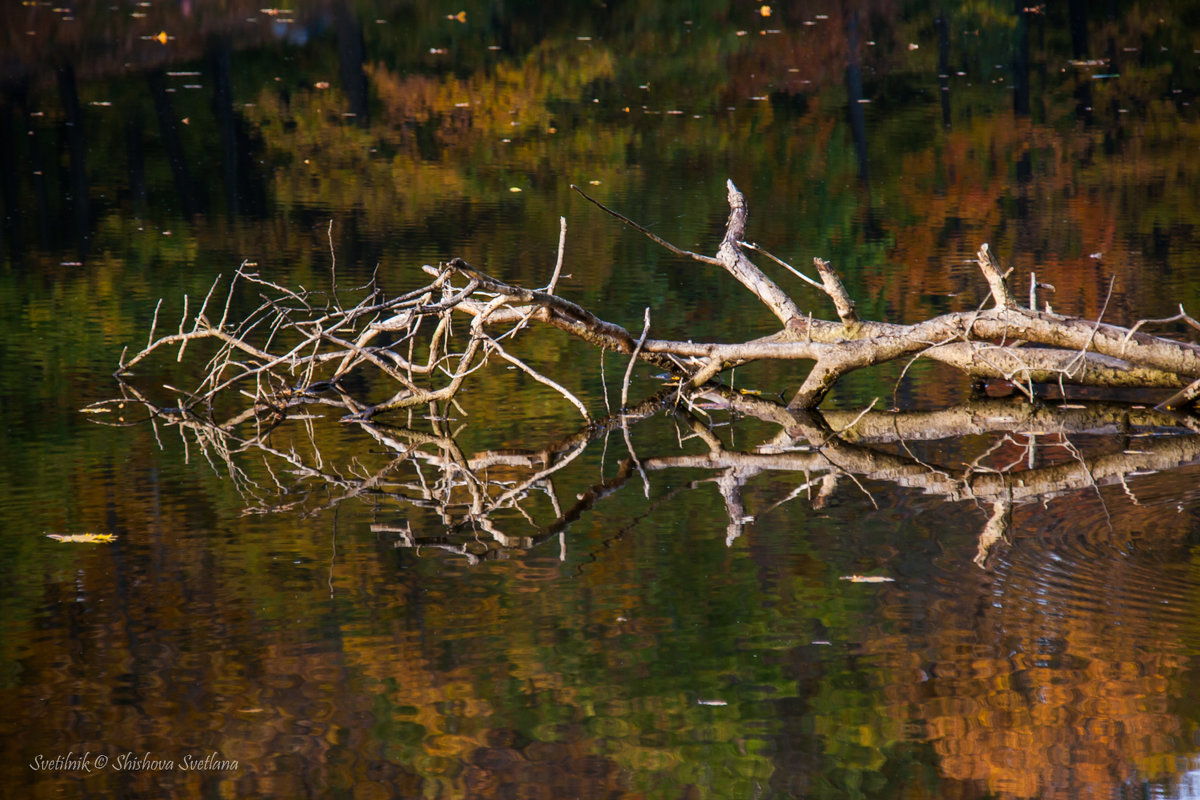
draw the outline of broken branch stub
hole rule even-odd
[[[977,263],[988,283],[997,308],[1001,309],[1017,307],[1017,303],[1006,281],[1006,273],[1002,272],[1000,267],[992,255],[988,244],[983,242],[977,254]]]

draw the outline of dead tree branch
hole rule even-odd
[[[729,218],[715,257],[683,250],[650,233],[646,228],[575,189],[596,206],[680,256],[724,269],[780,322],[776,334],[746,341],[719,342],[663,340],[640,336],[555,293],[564,260],[566,221],[561,219],[557,255],[546,290],[522,288],[480,271],[459,257],[439,267],[424,266],[430,282],[391,300],[374,286],[354,304],[340,297],[284,287],[240,266],[229,282],[219,323],[208,319],[210,305],[220,305],[216,281],[196,312],[189,311],[187,300],[176,332],[156,334],[160,301],[146,346],[119,364],[118,376],[129,376],[161,351],[175,351],[177,360],[203,344],[207,360],[194,387],[172,388],[184,410],[201,414],[206,407],[251,401],[230,414],[276,419],[317,398],[337,398],[357,419],[454,400],[472,377],[485,371],[494,355],[560,394],[589,420],[588,399],[577,396],[552,375],[523,358],[517,341],[536,334],[537,324],[558,328],[601,350],[612,350],[677,375],[680,387],[702,387],[732,367],[759,360],[814,362],[789,403],[793,410],[817,408],[841,378],[854,371],[895,360],[931,359],[957,368],[971,379],[1003,379],[1026,387],[1043,384],[1172,390],[1160,408],[1184,408],[1200,397],[1200,345],[1151,335],[1141,327],[1178,322],[1200,327],[1185,311],[1164,320],[1143,320],[1129,329],[1097,319],[1087,320],[1021,307],[988,245],[981,245],[976,259],[995,307],[948,313],[909,324],[861,319],[849,290],[829,262],[814,258],[822,289],[837,312],[836,322],[802,314],[794,300],[745,255],[758,247],[744,244],[748,212],[744,195],[728,181]],[[349,375],[368,371],[392,381],[397,389],[387,400],[371,402],[348,396]],[[241,319],[230,319],[236,293],[256,292],[258,305]],[[472,323],[456,331],[452,320],[465,314]]]
[[[1129,494],[1128,478],[1200,462],[1200,423],[1190,409],[1200,395],[1200,345],[1144,332],[1150,324],[1200,329],[1187,313],[1124,327],[1097,319],[1076,318],[1020,306],[988,245],[975,255],[992,305],[909,323],[862,319],[850,290],[828,261],[814,259],[822,290],[838,315],[831,321],[801,312],[795,301],[746,255],[761,248],[746,244],[747,201],[731,182],[726,186],[730,215],[715,257],[682,250],[584,194],[589,201],[677,255],[725,270],[779,322],[774,335],[742,341],[685,341],[649,338],[651,309],[647,308],[639,335],[556,293],[564,265],[566,220],[560,220],[557,256],[544,290],[527,289],[484,273],[458,257],[424,269],[426,283],[391,299],[372,282],[358,298],[287,288],[240,266],[226,283],[215,281],[196,311],[185,297],[178,326],[158,326],[163,301],[155,307],[146,346],[118,362],[121,397],[86,408],[97,420],[123,426],[137,407],[157,426],[173,427],[245,495],[248,511],[318,511],[350,500],[416,509],[438,521],[431,529],[383,522],[380,532],[396,536],[396,546],[429,547],[477,560],[504,548],[531,548],[560,537],[576,519],[638,475],[649,503],[654,473],[681,468],[709,473],[686,488],[714,483],[724,503],[729,543],[801,490],[755,507],[760,497],[745,487],[764,473],[798,473],[818,507],[851,482],[871,498],[884,485],[974,505],[986,513],[977,563],[1014,532],[1014,513],[1067,494],[1118,484]],[[857,369],[921,358],[952,366],[972,380],[1154,390],[1167,397],[1154,409],[1124,405],[1047,405],[1006,401],[928,412],[816,411],[839,380]],[[474,381],[486,381],[498,362],[509,364],[569,402],[585,420],[579,432],[536,450],[463,453],[447,419]],[[590,398],[526,355],[541,326],[557,328],[601,351],[612,350],[628,358],[619,408],[604,416],[589,411]],[[726,389],[715,381],[728,368],[761,360],[812,362],[788,405]],[[554,485],[592,441],[619,430],[628,452],[614,475],[594,482],[569,509],[560,505]],[[703,446],[703,453],[636,454],[631,425],[668,407]],[[327,414],[361,430],[383,460],[334,465],[322,457],[319,422]],[[704,416],[724,409],[776,425],[777,434],[754,448],[726,446]],[[958,463],[930,463],[913,455],[915,442],[992,435],[995,450]],[[633,366],[640,361],[671,373],[675,381],[641,403],[629,406]],[[186,357],[198,361],[190,387],[154,381],[157,365]],[[1074,440],[1098,435],[1116,440],[1139,435],[1138,447],[1086,453]],[[1044,464],[1038,455],[1058,446],[1071,456]],[[220,320],[212,322],[208,310],[220,306]]]

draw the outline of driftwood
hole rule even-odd
[[[414,531],[411,522],[380,525],[401,546],[447,549],[473,561],[505,548],[529,548],[562,536],[573,520],[631,480],[640,481],[648,498],[654,472],[682,468],[707,470],[725,501],[728,541],[735,541],[763,510],[747,510],[741,490],[756,474],[790,472],[806,475],[802,488],[817,506],[846,478],[861,486],[888,484],[978,506],[986,512],[978,563],[1011,531],[1013,508],[1115,483],[1134,477],[1200,461],[1200,428],[1191,409],[1200,391],[1200,346],[1143,332],[1150,325],[1200,326],[1184,309],[1169,319],[1140,321],[1127,328],[1021,306],[986,243],[976,256],[992,305],[911,324],[863,320],[834,268],[817,258],[817,280],[798,274],[830,297],[838,320],[813,319],[746,256],[745,230],[746,201],[730,182],[728,230],[714,257],[681,250],[608,208],[608,212],[680,255],[723,268],[770,309],[781,325],[774,335],[733,344],[652,339],[649,309],[639,336],[556,294],[567,227],[562,222],[557,261],[547,287],[536,290],[510,285],[456,258],[428,272],[428,284],[390,299],[372,282],[351,305],[340,294],[287,289],[241,266],[218,301],[217,280],[194,313],[185,310],[176,330],[158,333],[158,309],[145,346],[119,363],[120,397],[85,408],[107,423],[175,426],[215,466],[221,466],[247,498],[247,511],[318,510],[353,499],[426,510],[438,519],[437,531]],[[1143,406],[974,400],[966,406],[931,412],[817,410],[839,378],[860,368],[918,357],[953,365],[971,380],[1006,379],[1032,399],[1037,384],[1154,389],[1167,396],[1154,410]],[[444,420],[470,379],[498,358],[559,393],[584,419],[578,433],[533,451],[463,454]],[[556,327],[598,348],[628,355],[618,410],[603,414],[522,358],[515,343],[540,325]],[[763,358],[814,363],[787,404],[730,391],[715,379],[729,368]],[[553,478],[594,441],[620,430],[629,455],[609,477],[562,505]],[[1009,464],[983,463],[930,464],[911,455],[911,443],[989,433],[999,448],[1019,445],[1029,456]],[[391,456],[382,464],[329,465],[313,423],[325,414],[356,426]],[[630,430],[641,418],[671,412],[704,450],[638,457]],[[193,387],[164,386],[169,397],[157,400],[133,375],[167,352],[181,360],[188,354],[205,362]],[[750,449],[730,450],[716,435],[707,416],[713,409],[778,425],[777,436]],[[638,359],[674,374],[675,383],[637,404],[628,403],[632,366]],[[395,384],[394,394],[371,403],[351,390],[350,375],[366,370]],[[1114,434],[1139,437],[1137,446],[1086,455],[1072,437]],[[1043,466],[1034,455],[1047,435],[1072,458]],[[391,420],[404,410],[423,409],[426,428]],[[250,453],[267,465],[268,476],[251,477],[243,458]],[[233,312],[248,289],[259,296],[248,315]],[[550,512],[537,520],[535,498],[549,499]],[[520,534],[506,532],[515,516],[529,529]]]
[[[781,323],[777,334],[749,341],[730,343],[659,340],[649,336],[649,312],[641,338],[555,293],[566,230],[564,220],[555,275],[543,291],[517,287],[481,272],[457,257],[439,268],[425,267],[431,283],[390,300],[374,285],[357,304],[344,308],[335,295],[318,304],[315,293],[285,289],[241,268],[234,274],[219,321],[210,321],[208,311],[217,283],[192,317],[186,311],[176,332],[156,337],[153,325],[146,347],[127,360],[123,354],[117,376],[125,375],[155,353],[177,347],[180,359],[191,341],[206,340],[218,346],[198,386],[179,391],[183,407],[191,408],[237,392],[250,392],[253,402],[246,414],[283,413],[289,404],[316,395],[338,398],[361,417],[453,399],[467,377],[493,357],[506,360],[561,394],[586,420],[592,417],[587,404],[503,346],[534,322],[559,328],[597,347],[635,357],[677,374],[684,389],[697,390],[731,367],[763,359],[815,362],[788,405],[792,409],[817,408],[837,381],[849,372],[894,360],[931,359],[956,367],[972,380],[1009,380],[1032,397],[1034,384],[1174,389],[1158,408],[1188,408],[1200,394],[1200,345],[1151,335],[1139,330],[1149,324],[1182,323],[1200,331],[1200,323],[1183,311],[1168,320],[1143,320],[1128,328],[1021,307],[986,243],[978,250],[977,264],[989,286],[993,307],[947,314],[912,324],[862,320],[836,271],[824,260],[814,262],[821,282],[802,276],[830,296],[840,319],[833,321],[812,318],[745,256],[746,201],[730,181],[728,198],[732,213],[716,258],[678,249],[610,209],[604,209],[679,254],[724,269],[765,304]],[[397,383],[397,394],[376,404],[350,398],[342,381],[353,370],[379,371]],[[241,320],[230,321],[230,304],[240,284],[265,288],[261,306]],[[451,321],[457,313],[472,317],[467,337],[453,337]]]

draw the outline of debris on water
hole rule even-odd
[[[78,534],[46,534],[47,537],[59,542],[68,543],[112,543],[117,538],[114,534],[108,533],[80,533]]]

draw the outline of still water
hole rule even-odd
[[[727,177],[747,194],[751,240],[800,268],[821,256],[841,270],[863,316],[902,323],[979,305],[986,289],[969,260],[985,240],[1026,282],[1035,271],[1056,310],[1125,324],[1200,309],[1200,30],[1193,5],[946,6],[710,3],[413,6],[387,3],[259,5],[148,2],[77,8],[15,3],[3,12],[0,436],[0,783],[11,796],[44,797],[1099,798],[1200,796],[1200,458],[1193,426],[1113,405],[1004,430],[860,442],[953,473],[1025,466],[1054,485],[1038,493],[1013,483],[1003,536],[987,539],[997,506],[869,468],[833,476],[765,419],[714,404],[702,420],[652,403],[629,427],[587,428],[563,398],[499,366],[482,376],[447,421],[400,417],[371,428],[325,416],[281,425],[271,441],[294,462],[254,449],[225,459],[191,432],[167,425],[100,426],[79,409],[119,392],[111,377],[123,349],[143,346],[154,318],[167,329],[242,263],[284,286],[351,291],[374,277],[394,295],[424,283],[419,267],[458,256],[514,284],[543,286],[554,266],[561,216],[568,224],[561,294],[634,331],[650,306],[656,337],[739,340],[772,332],[773,318],[725,276],[662,250],[571,192],[572,183],[678,246],[711,254],[723,235]],[[975,398],[959,376],[919,365],[855,375],[825,403],[830,426],[840,431],[874,400],[934,429],[941,409],[967,402],[976,420],[1027,414],[1019,400]],[[603,417],[618,395],[625,363],[544,331],[514,346]],[[453,446],[499,492],[555,465],[515,503],[467,526],[446,459],[412,437],[416,428]],[[797,389],[803,365],[740,370],[735,381],[768,397]],[[147,391],[186,384],[203,363],[168,358],[137,376]],[[823,298],[779,269],[776,279],[817,317],[832,315]],[[634,404],[662,389],[652,369],[637,370],[629,391]]]

